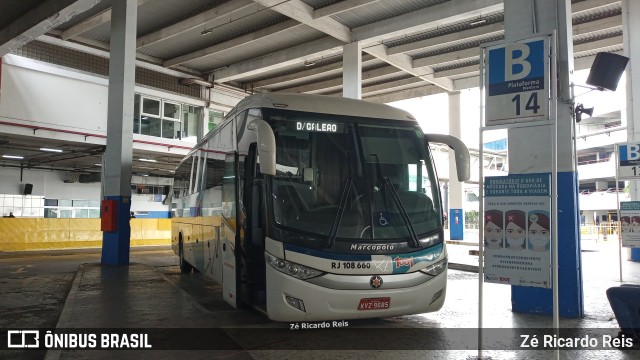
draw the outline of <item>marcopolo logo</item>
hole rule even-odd
[[[40,345],[40,335],[38,330],[8,330],[7,335],[7,348],[38,348]]]

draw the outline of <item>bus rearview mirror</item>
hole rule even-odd
[[[276,147],[275,136],[269,124],[265,121],[261,119],[257,119],[247,125],[248,130],[256,132],[257,138],[257,147],[260,160],[260,172],[265,175],[276,175]]]
[[[470,157],[468,149],[464,143],[457,138],[450,135],[436,134],[425,134],[425,139],[430,143],[441,143],[446,145],[453,149],[455,154],[457,176],[459,181],[467,181],[470,177]]]

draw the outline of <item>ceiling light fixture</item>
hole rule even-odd
[[[44,148],[40,148],[41,151],[51,152],[62,153],[63,151],[62,149],[46,148],[42,147]]]
[[[201,34],[202,36],[212,33],[213,29],[206,29],[202,31]]]
[[[103,165],[99,163],[96,163],[93,165],[101,167]]]
[[[138,160],[144,162],[156,163],[157,161],[153,159],[149,159],[141,158]]]
[[[24,159],[24,157],[23,156],[9,155],[4,155],[1,157],[8,159]]]
[[[469,23],[470,26],[473,26],[486,23],[487,20],[485,19],[479,19],[479,20]]]
[[[315,65],[315,62],[311,61],[309,61],[305,60],[304,62],[304,66],[306,67],[310,67]]]

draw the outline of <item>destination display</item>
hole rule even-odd
[[[295,128],[297,131],[316,132],[342,133],[346,130],[344,124],[335,123],[329,122],[305,122],[299,121],[295,123]]]

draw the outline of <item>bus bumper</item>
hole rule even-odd
[[[398,289],[339,290],[322,287],[284,274],[267,265],[266,277],[267,283],[267,312],[270,319],[277,321],[310,321],[376,318],[438,311],[442,306],[446,296],[446,284],[447,274],[446,270],[425,283],[410,287]],[[389,309],[358,310],[361,299],[383,298],[389,297]],[[287,302],[286,296],[303,301],[305,311],[301,311]]]

